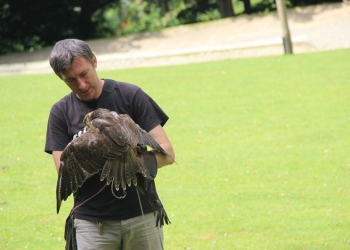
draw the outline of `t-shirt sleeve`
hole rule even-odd
[[[158,125],[164,126],[169,118],[165,113],[154,100],[141,89],[138,89],[134,96],[133,101],[133,113],[134,121],[142,128],[147,132],[148,132]]]
[[[71,140],[72,139],[68,132],[67,124],[64,121],[64,119],[60,118],[60,114],[59,110],[57,106],[53,106],[51,109],[48,121],[47,128],[46,141],[45,148],[45,152],[52,154],[52,151],[63,151],[66,146]]]

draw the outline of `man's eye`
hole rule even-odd
[[[74,82],[74,79],[66,79],[65,81],[66,83],[70,83]]]

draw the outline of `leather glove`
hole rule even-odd
[[[145,151],[145,148],[143,148],[137,153],[137,157],[146,170],[145,175],[146,173],[146,178],[150,180],[154,180],[157,174],[158,169],[157,162],[155,155],[152,151]]]
[[[169,224],[171,223],[157,193],[154,178],[156,177],[158,168],[156,158],[153,152],[149,151],[142,150],[136,155],[146,169],[146,178],[141,174],[137,174],[137,187],[139,191],[145,194],[153,209],[156,217],[156,227],[163,227],[164,223]]]

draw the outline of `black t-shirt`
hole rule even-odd
[[[72,92],[53,105],[50,112],[47,129],[45,152],[50,153],[53,151],[63,151],[67,144],[72,140],[73,136],[84,128],[83,118],[89,112],[97,108],[97,101],[87,102],[82,101]],[[115,82],[113,95],[109,104],[105,108],[115,111],[120,114],[127,114],[142,128],[148,132],[161,123],[162,127],[169,118],[156,103],[153,99],[146,94],[141,88],[131,84],[119,82]],[[110,185],[105,188],[96,196],[75,210],[75,217],[79,219],[92,220],[124,220],[141,215],[141,210],[137,194],[136,189],[133,185],[126,189],[127,194],[124,199],[118,199],[112,194],[111,189],[114,185]],[[97,174],[85,181],[83,185],[78,191],[75,196],[75,206],[77,206],[95,194],[105,185],[105,181],[100,181],[100,176]],[[140,193],[143,211],[145,213],[153,211],[145,196]],[[117,196],[122,196],[124,192],[113,190]]]

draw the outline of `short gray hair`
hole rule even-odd
[[[94,63],[93,60],[94,55],[91,50],[87,43],[81,40],[75,39],[66,39],[57,42],[54,47],[50,55],[50,59],[49,60],[51,68],[54,70],[55,74],[61,78],[61,74],[71,67],[73,61],[78,57],[83,57],[92,64]]]

